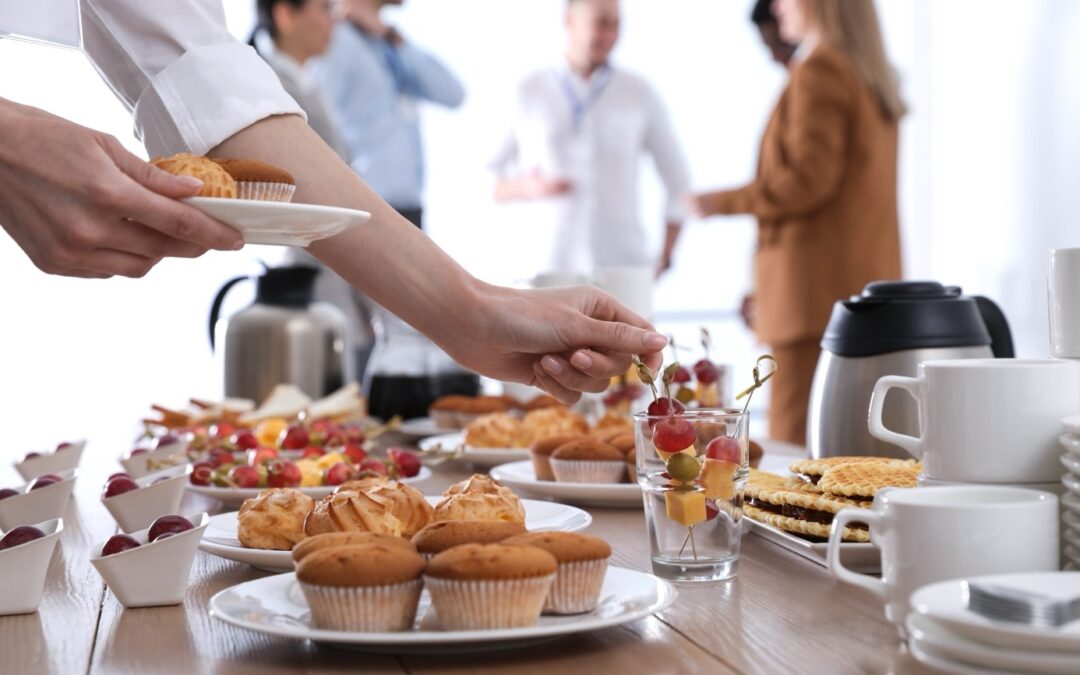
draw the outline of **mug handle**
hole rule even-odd
[[[844,527],[851,521],[866,523],[872,528],[879,525],[882,519],[882,514],[876,511],[864,509],[846,508],[839,511],[834,517],[830,532],[827,555],[828,568],[840,581],[864,588],[884,599],[886,588],[885,582],[878,578],[863,574],[855,573],[843,566],[840,560],[840,546]]]
[[[898,388],[906,391],[919,403],[922,388],[920,379],[898,376],[885,376],[878,380],[871,395],[870,408],[868,418],[870,434],[880,440],[899,446],[915,457],[921,459],[923,455],[921,438],[898,433],[886,428],[883,422],[883,409],[885,400],[889,390],[893,388]]]

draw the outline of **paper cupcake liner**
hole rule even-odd
[[[550,462],[553,472],[556,481],[579,483],[622,483],[626,470],[624,461],[563,460],[552,458]]]
[[[629,483],[637,483],[637,478],[636,465],[633,463],[626,463],[626,470],[627,478]]]
[[[544,614],[578,614],[593,611],[597,606],[608,564],[608,557],[604,559],[559,563],[556,578],[549,592],[543,608]]]
[[[311,584],[299,582],[310,609],[312,625],[318,629],[358,632],[396,632],[408,630],[413,627],[423,583],[420,578],[402,583],[370,587],[340,587]]]
[[[296,186],[291,184],[274,182],[242,181],[237,181],[237,195],[238,199],[280,202],[291,202]]]
[[[532,462],[536,479],[543,481],[554,481],[555,477],[551,465],[550,456],[538,454],[530,451],[530,455]]]
[[[456,412],[447,410],[434,410],[429,413],[436,426],[441,429],[456,429],[460,428],[458,421],[458,416]]]
[[[440,627],[444,630],[482,630],[533,626],[538,620],[547,595],[556,575],[552,574],[543,577],[503,580],[455,580],[424,577]]]

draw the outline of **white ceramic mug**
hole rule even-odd
[[[938,480],[977,483],[1038,483],[1058,481],[1062,473],[1058,440],[1062,418],[1080,410],[1080,363],[1067,361],[1003,359],[962,359],[924,362],[919,367],[919,378],[889,376],[879,379],[872,393],[868,427],[875,438],[897,445],[923,461],[925,476]],[[886,429],[882,417],[885,396],[893,387],[905,390],[918,401],[921,437],[912,437]]]
[[[1080,358],[1080,247],[1050,250],[1048,282],[1048,299],[1051,351],[1052,356],[1059,358]]]
[[[840,581],[866,588],[885,600],[885,616],[904,634],[904,623],[910,610],[909,599],[914,591],[930,583],[985,574],[1058,570],[1059,566],[1058,498],[1050,493],[1003,486],[956,486],[882,490],[875,498],[871,509],[843,509],[834,517],[828,547],[828,567]],[[855,573],[844,567],[840,560],[841,533],[851,522],[869,525],[871,541],[881,552],[881,578]]]
[[[621,303],[639,315],[648,319],[653,315],[653,297],[656,271],[654,266],[646,265],[626,266],[598,266],[595,271],[593,283],[613,296]]]

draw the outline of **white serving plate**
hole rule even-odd
[[[1080,495],[1066,492],[1061,498],[1062,506],[1069,512],[1080,516]]]
[[[1040,651],[1014,650],[970,641],[928,618],[912,613],[907,620],[908,637],[927,650],[947,659],[969,665],[983,668],[1066,675],[1080,674],[1080,655]]]
[[[403,421],[394,431],[409,436],[421,438],[431,436],[446,434],[448,430],[442,427],[439,427],[433,419],[429,417],[415,418]]]
[[[672,584],[646,573],[609,566],[601,593],[599,606],[591,613],[568,616],[543,616],[535,626],[521,628],[467,631],[442,631],[437,629],[437,619],[428,610],[430,602],[426,591],[421,597],[416,629],[410,631],[383,633],[359,633],[314,629],[308,624],[309,610],[294,574],[282,574],[244,583],[220,592],[210,599],[210,615],[226,623],[257,632],[373,651],[419,653],[508,648],[527,642],[576,633],[589,632],[638,620],[663,610],[674,602],[677,592]]]
[[[908,643],[908,649],[912,657],[917,661],[930,667],[934,673],[947,673],[951,675],[1017,675],[1019,674],[998,670],[992,670],[971,666],[949,659],[935,651],[920,640],[910,639]]]
[[[490,470],[490,474],[493,479],[509,487],[560,502],[594,506],[643,508],[641,488],[635,483],[607,484],[603,483],[575,483],[537,480],[531,459],[500,465]]]
[[[438,449],[447,450],[453,450],[462,446],[464,449],[460,459],[478,466],[490,467],[529,458],[529,452],[527,448],[478,448],[464,445],[464,432],[453,432],[425,438],[419,442],[418,447],[425,452],[434,451]]]
[[[86,440],[78,440],[59,450],[15,463],[14,467],[24,480],[29,481],[43,474],[58,473],[77,468],[86,444]]]
[[[742,520],[750,525],[752,533],[788,550],[817,564],[827,568],[827,542],[812,542],[764,523],[745,517]],[[869,543],[840,543],[840,556],[842,564],[853,571],[866,574],[877,574],[881,573],[880,551]]]
[[[1045,650],[1080,654],[1080,620],[1054,630],[1038,629],[1024,625],[993,621],[968,610],[966,606],[966,580],[951,580],[929,585],[918,590],[911,597],[912,612],[928,618],[966,639],[992,647],[1037,651]],[[1080,596],[1080,572],[1040,572],[1032,573],[983,576],[971,580],[1033,592],[1050,598],[1065,599]]]
[[[272,572],[292,571],[294,566],[290,551],[280,551],[246,548],[240,544],[237,534],[237,512],[230,512],[212,516],[199,548],[205,552]],[[520,500],[526,512],[526,529],[533,531],[559,531],[576,532],[586,529],[592,522],[591,514],[573,507],[549,502],[524,499]],[[442,500],[442,496],[430,496],[426,498],[433,506]]]
[[[259,493],[269,488],[225,488],[213,486],[202,486],[194,485],[189,482],[186,488],[191,492],[220,501],[227,507],[238,507],[247,499],[257,497]],[[319,486],[315,487],[302,487],[297,489],[316,500],[331,494],[338,486]],[[433,476],[430,468],[422,466],[416,477],[400,479],[400,483],[415,484],[423,481]]]
[[[321,205],[204,197],[193,197],[184,201],[210,216],[239,231],[247,244],[255,244],[305,247],[314,241],[330,237],[367,222],[371,216],[368,212],[344,208]]]

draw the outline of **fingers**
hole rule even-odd
[[[107,249],[97,249],[86,254],[79,262],[79,268],[98,275],[110,276],[117,275],[132,278],[140,278],[146,275],[154,265],[160,262],[160,258],[149,258],[122,251]]]
[[[534,376],[534,384],[542,388],[561,402],[568,405],[575,403],[580,399],[580,393],[568,389],[560,384],[543,369],[538,360],[533,366]]]
[[[141,223],[122,219],[109,229],[109,235],[101,247],[128,252],[140,256],[148,258],[180,257],[185,258],[195,258],[205,253],[207,249],[194,244],[169,237]]]
[[[668,344],[668,338],[654,331],[616,320],[608,320],[586,319],[582,324],[575,340],[578,344],[611,353],[639,354],[644,357],[658,353]]]
[[[130,153],[117,143],[110,143],[107,149],[118,168],[139,184],[156,193],[175,199],[179,199],[194,196],[204,184],[200,179],[190,176],[178,176],[166,172]]]
[[[238,232],[207,216],[193,207],[149,191],[140,189],[137,193],[129,194],[124,204],[120,205],[124,215],[146,225],[171,238],[191,243],[200,248],[227,251],[238,250],[243,247],[243,241]]]
[[[626,353],[618,353],[608,354],[588,349],[579,349],[572,353],[569,364],[579,371],[593,377],[606,379],[626,372],[631,365],[631,355]]]
[[[571,366],[569,362],[560,356],[552,355],[546,355],[539,361],[543,371],[565,389],[576,392],[584,392],[599,393],[605,391],[610,383],[610,377],[592,377]]]

